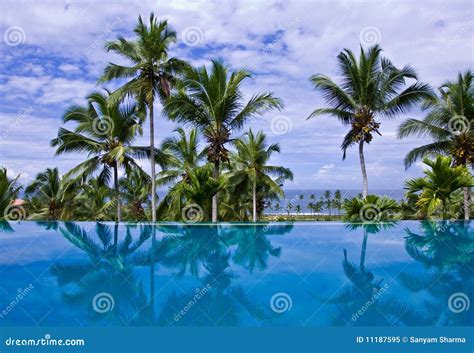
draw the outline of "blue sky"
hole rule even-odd
[[[358,50],[359,42],[368,45],[377,42],[382,46],[385,55],[399,66],[410,64],[415,67],[420,80],[436,87],[472,66],[474,55],[473,39],[474,25],[474,11],[471,1],[395,1],[389,0],[367,1],[305,1],[301,0],[281,1],[143,1],[17,1],[1,0],[0,5],[0,165],[5,166],[14,174],[21,173],[21,181],[26,183],[47,166],[58,166],[63,173],[83,159],[79,154],[56,157],[48,142],[56,135],[63,112],[69,105],[84,103],[87,93],[102,88],[95,83],[107,62],[122,62],[119,58],[102,50],[105,41],[115,39],[119,34],[130,38],[139,13],[146,18],[152,10],[160,18],[166,18],[178,32],[178,43],[172,49],[172,53],[196,65],[204,65],[214,58],[219,58],[234,68],[246,67],[255,75],[243,86],[246,98],[257,92],[272,91],[285,102],[285,109],[280,112],[272,112],[248,124],[253,130],[264,129],[271,142],[280,142],[281,152],[271,162],[291,168],[296,176],[294,182],[286,184],[289,189],[361,189],[361,179],[356,150],[351,150],[343,162],[340,145],[346,129],[330,116],[306,121],[311,111],[324,104],[320,94],[312,89],[307,79],[313,74],[322,73],[338,78],[335,56],[344,48]],[[406,178],[421,175],[421,165],[417,164],[405,172],[402,157],[412,148],[425,142],[415,138],[397,141],[396,128],[404,118],[422,116],[421,111],[415,110],[392,121],[382,121],[382,137],[378,137],[365,149],[370,189],[388,189],[401,188]],[[157,121],[156,138],[160,141],[171,134],[176,126],[161,115]],[[147,130],[138,143],[146,144],[148,140]]]

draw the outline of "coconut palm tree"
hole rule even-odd
[[[167,152],[170,157],[165,166],[163,171],[158,174],[157,183],[158,186],[175,182],[180,179],[186,179],[190,171],[191,170],[196,167],[205,159],[206,153],[205,149],[199,152],[198,151],[198,131],[194,128],[189,131],[189,135],[187,137],[185,130],[181,128],[179,128],[174,131],[177,132],[179,137],[173,137],[165,139],[161,146],[161,150]]]
[[[472,187],[474,184],[474,178],[470,173],[465,166],[452,166],[452,157],[438,156],[434,161],[427,158],[423,158],[423,163],[430,168],[424,171],[425,177],[416,178],[407,181],[405,187],[408,195],[418,194],[418,200],[415,204],[429,216],[434,215],[441,208],[442,218],[446,219],[448,212],[448,207],[454,203],[456,192],[465,187]]]
[[[333,203],[334,208],[337,209],[339,215],[342,207],[342,195],[340,190],[336,190],[334,194],[334,198]]]
[[[324,193],[325,203],[325,207],[327,211],[328,209],[329,215],[329,219],[331,219],[332,213],[332,194],[330,190],[326,190]]]
[[[232,160],[235,164],[236,171],[232,172],[232,176],[229,178],[230,183],[246,181],[251,185],[253,222],[257,222],[257,186],[261,184],[267,185],[271,191],[275,193],[280,197],[285,197],[280,185],[282,180],[288,179],[293,180],[293,173],[286,167],[268,165],[271,155],[275,152],[280,152],[280,148],[278,144],[274,144],[268,145],[266,141],[266,135],[260,131],[255,136],[251,129],[244,138],[235,140],[234,143],[236,149],[236,153],[232,155]],[[275,176],[275,180],[270,177]]]
[[[7,168],[0,168],[0,221],[5,219],[9,219],[12,215],[11,205],[18,196],[22,188],[22,186],[18,184],[18,178],[21,176],[19,175],[13,178],[9,178],[7,175]],[[5,227],[0,227],[1,230]]]
[[[406,66],[400,69],[396,68],[389,59],[381,56],[382,49],[378,45],[365,49],[361,47],[358,61],[353,52],[346,48],[337,57],[338,64],[343,78],[340,83],[333,81],[330,77],[320,74],[313,75],[310,79],[316,90],[321,91],[329,107],[319,108],[312,112],[308,119],[322,115],[331,115],[337,118],[344,125],[351,127],[345,136],[341,146],[343,154],[345,160],[347,149],[358,144],[360,164],[363,180],[363,197],[368,196],[368,182],[365,163],[364,146],[372,141],[374,134],[380,135],[378,118],[391,118],[405,112],[412,107],[424,100],[433,98],[433,93],[429,86],[420,82],[416,82],[406,87],[406,79],[417,79],[416,73],[412,67]]]
[[[146,217],[144,205],[149,204],[151,187],[151,178],[137,169],[132,169],[130,173],[125,177],[122,177],[119,182],[120,191],[127,203],[126,209],[130,218],[134,220],[143,220],[147,219]]]
[[[75,218],[79,219],[88,220],[92,219],[97,220],[110,220],[113,208],[115,207],[113,196],[113,191],[108,186],[103,184],[99,178],[92,178],[76,188],[81,191],[79,193],[74,199],[75,206]]]
[[[282,102],[271,93],[256,94],[244,103],[241,88],[243,81],[251,76],[247,70],[239,70],[229,73],[228,68],[218,61],[213,61],[210,72],[205,67],[189,70],[184,81],[185,88],[173,95],[167,100],[164,110],[168,117],[181,122],[194,124],[207,140],[207,153],[208,161],[214,165],[214,178],[219,178],[222,163],[229,161],[229,152],[226,147],[231,140],[232,134],[241,129],[246,121],[251,117],[258,116],[271,109],[278,109],[282,108]],[[212,221],[217,222],[218,206],[218,197],[215,193],[212,197]]]
[[[38,173],[34,181],[28,185],[25,191],[25,195],[32,198],[28,203],[30,207],[34,210],[33,214],[30,218],[37,219],[44,219],[45,218],[49,220],[68,219],[72,214],[71,205],[73,201],[72,188],[72,184],[68,182],[65,178],[60,176],[58,168],[48,168],[43,172]]]
[[[219,191],[223,190],[226,184],[226,178],[222,175],[217,179],[213,178],[213,166],[207,163],[206,165],[192,169],[188,173],[186,178],[178,182],[171,187],[166,197],[162,200],[157,209],[157,213],[163,218],[170,221],[179,220],[190,222],[204,221],[208,221],[212,212],[212,205],[209,196],[214,194]]]
[[[428,112],[422,120],[416,119],[408,119],[399,127],[398,136],[402,138],[414,135],[418,137],[429,137],[432,141],[425,145],[413,149],[406,156],[404,161],[406,168],[410,167],[414,162],[421,158],[440,153],[452,157],[454,165],[460,165],[474,167],[474,80],[473,71],[469,70],[463,74],[459,74],[457,80],[444,83],[439,89],[439,96],[435,102],[427,102],[424,107]],[[468,221],[470,214],[470,189],[466,187],[464,191],[464,218]]]
[[[125,66],[109,63],[99,81],[106,82],[116,79],[127,79],[128,81],[111,95],[113,99],[122,99],[127,96],[133,96],[148,109],[150,128],[150,148],[149,146],[151,165],[151,195],[152,221],[156,222],[156,183],[154,135],[154,105],[156,96],[162,103],[169,96],[172,88],[176,83],[178,75],[188,67],[187,63],[177,58],[169,56],[169,46],[176,41],[176,33],[168,24],[166,20],[158,22],[152,12],[149,19],[149,25],[145,24],[140,15],[134,31],[137,37],[135,40],[128,40],[120,36],[116,41],[108,42],[105,47],[108,52],[114,52],[129,61],[131,66]]]
[[[119,170],[124,168],[127,173],[133,168],[145,173],[133,158],[151,158],[150,148],[146,146],[131,146],[132,143],[137,136],[142,134],[143,113],[139,110],[136,104],[111,104],[106,94],[94,93],[88,97],[88,103],[87,107],[75,106],[70,107],[63,116],[63,123],[76,122],[75,130],[69,130],[61,127],[58,132],[58,137],[51,141],[51,145],[56,148],[56,155],[73,152],[86,153],[90,158],[76,166],[66,174],[67,178],[73,180],[83,179],[99,172],[98,177],[103,184],[108,184],[113,171],[115,198],[117,205],[117,221],[121,222],[122,204],[119,188]],[[163,163],[164,155],[156,150],[154,154],[155,163]]]

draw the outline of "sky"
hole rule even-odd
[[[208,65],[212,59],[220,59],[232,69],[247,68],[253,75],[243,86],[244,99],[248,99],[252,94],[271,91],[286,104],[282,111],[272,111],[248,122],[246,128],[265,131],[270,143],[279,142],[282,152],[272,158],[271,163],[291,168],[295,176],[294,181],[284,185],[288,189],[361,189],[362,185],[357,149],[351,149],[343,162],[340,145],[347,128],[331,116],[306,120],[314,109],[325,106],[323,98],[309,83],[309,76],[318,73],[328,75],[337,80],[340,75],[335,58],[345,47],[358,52],[360,44],[365,47],[378,43],[396,66],[413,65],[420,80],[436,88],[445,81],[455,79],[457,74],[474,66],[474,6],[471,1],[451,0],[431,1],[387,0],[361,1],[357,0],[323,1],[286,0],[234,1],[230,0],[210,1],[111,0],[43,1],[0,0],[0,166],[7,167],[11,176],[21,173],[20,182],[27,183],[47,167],[58,167],[63,174],[86,157],[73,154],[56,157],[48,142],[56,136],[65,109],[73,104],[84,104],[86,95],[103,87],[114,89],[118,83],[99,85],[97,80],[108,62],[126,64],[121,58],[104,50],[104,44],[120,35],[132,39],[134,27],[140,14],[146,19],[152,11],[160,19],[166,19],[178,34],[178,42],[171,47],[171,55],[179,57],[197,66]],[[422,118],[423,112],[415,109],[394,119],[380,120],[382,136],[377,136],[365,149],[370,189],[401,189],[406,179],[422,175],[422,164],[418,163],[406,171],[402,160],[410,149],[428,142],[419,138],[397,139],[397,127],[406,118]],[[160,114],[156,121],[156,138],[158,143],[172,134],[177,125]],[[147,144],[149,137],[147,128],[136,144]],[[158,103],[154,111],[162,111]]]

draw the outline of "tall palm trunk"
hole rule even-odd
[[[149,105],[150,135],[150,148],[151,170],[151,204],[152,222],[156,222],[156,179],[155,162],[154,139],[154,118],[153,101],[153,97]]]
[[[116,163],[113,168],[114,172],[114,186],[115,194],[117,205],[117,222],[121,222],[122,220],[122,206],[120,194],[119,190],[118,171],[118,167]]]
[[[463,202],[464,206],[464,218],[465,220],[469,220],[470,216],[470,188],[468,187],[464,187],[463,190],[464,198]]]
[[[257,207],[256,190],[256,177],[255,180],[253,182],[252,192],[253,202],[253,222],[257,222]]]
[[[212,200],[212,222],[217,222],[218,206],[218,197],[217,193],[213,195]],[[219,165],[220,164],[216,163],[214,165],[213,177],[217,180],[217,179],[219,176]]]
[[[368,194],[368,183],[367,174],[366,170],[364,153],[363,149],[364,145],[364,141],[363,140],[359,142],[359,153],[360,163],[363,181],[363,190],[362,195],[364,199]]]

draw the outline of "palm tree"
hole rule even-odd
[[[110,215],[113,213],[111,211],[114,207],[113,192],[108,186],[103,184],[99,178],[92,178],[77,188],[81,190],[74,200],[75,204],[75,217],[81,219],[88,220],[92,219],[97,220],[106,220],[111,219]]]
[[[381,135],[379,131],[380,124],[376,119],[384,117],[390,118],[405,112],[409,109],[422,101],[433,97],[432,91],[428,85],[418,82],[412,84],[404,89],[407,79],[417,79],[416,73],[412,67],[406,66],[401,69],[396,68],[390,60],[381,56],[382,49],[376,45],[365,50],[361,47],[359,60],[357,60],[353,52],[346,48],[337,57],[343,80],[338,84],[329,77],[321,74],[314,75],[309,79],[316,89],[322,92],[329,107],[315,109],[308,118],[324,115],[331,115],[336,117],[345,125],[350,126],[350,130],[345,136],[341,146],[344,160],[348,148],[358,143],[360,164],[363,180],[363,197],[368,195],[368,183],[365,163],[364,144],[372,141],[374,133]]]
[[[0,220],[8,219],[9,217],[10,208],[13,202],[18,196],[22,188],[18,183],[18,179],[20,175],[10,179],[7,175],[7,168],[0,168]]]
[[[58,132],[58,137],[51,141],[51,145],[57,147],[56,156],[64,153],[79,152],[87,153],[90,158],[75,167],[67,173],[65,177],[75,180],[87,178],[100,170],[98,177],[103,184],[108,184],[113,171],[115,198],[117,205],[117,221],[121,222],[122,204],[119,190],[118,175],[120,168],[128,172],[133,168],[138,169],[141,173],[146,174],[133,158],[144,158],[152,156],[147,146],[132,146],[131,144],[137,136],[142,134],[143,115],[135,104],[122,105],[118,103],[111,105],[107,96],[99,93],[93,93],[88,98],[89,102],[86,107],[73,106],[68,109],[63,117],[64,123],[71,122],[78,123],[73,131],[61,127]],[[154,156],[156,162],[163,163],[164,155],[155,151]]]
[[[132,220],[143,220],[147,219],[143,205],[149,203],[151,187],[151,180],[149,176],[140,172],[138,169],[132,169],[130,173],[126,177],[122,177],[119,182],[120,191],[127,203],[126,208]]]
[[[416,204],[419,208],[429,216],[431,216],[441,209],[443,219],[446,219],[448,206],[452,204],[456,195],[456,192],[465,187],[472,187],[474,184],[474,178],[470,173],[465,166],[452,166],[452,157],[439,156],[433,161],[427,158],[423,158],[423,163],[427,165],[430,169],[424,171],[425,177],[417,178],[407,181],[405,187],[408,196],[418,193],[418,200]]]
[[[126,66],[110,63],[105,69],[99,82],[106,82],[116,79],[129,79],[125,84],[112,94],[112,99],[122,99],[126,96],[132,96],[147,107],[149,115],[150,134],[151,184],[152,221],[156,222],[156,183],[154,133],[154,108],[155,96],[163,102],[170,95],[171,89],[176,83],[178,75],[188,67],[187,63],[174,57],[168,57],[169,46],[176,41],[176,33],[168,24],[166,20],[158,22],[153,13],[151,13],[148,27],[139,15],[138,22],[134,30],[137,38],[131,41],[120,36],[116,41],[108,42],[105,47],[107,51],[116,53],[130,62],[132,66]]]
[[[342,207],[342,195],[340,190],[336,190],[334,194],[334,200],[333,204],[334,208],[338,210],[338,213],[339,215]]]
[[[189,70],[184,81],[185,88],[170,97],[165,106],[164,111],[171,119],[186,123],[190,123],[197,127],[207,140],[207,153],[208,161],[214,165],[214,179],[219,177],[222,163],[229,161],[229,152],[226,147],[231,140],[232,133],[240,130],[249,118],[260,115],[265,112],[274,108],[280,109],[283,103],[271,93],[257,94],[244,104],[241,89],[243,81],[251,76],[247,70],[238,70],[229,74],[229,70],[220,61],[213,61],[210,73],[205,67]],[[212,197],[212,221],[217,222],[218,206],[218,197],[215,193]]]
[[[280,209],[281,211],[281,206],[279,202],[277,202],[274,207],[274,208],[277,214],[278,212],[279,214]]]
[[[226,183],[225,177],[221,176],[217,179],[213,178],[213,174],[212,165],[208,164],[190,170],[186,178],[178,182],[171,187],[167,195],[160,204],[157,209],[157,213],[166,220],[180,220],[193,222],[198,221],[208,221],[212,212],[212,205],[209,196],[223,189]]]
[[[165,139],[161,146],[161,150],[166,152],[170,156],[164,168],[165,168],[158,176],[157,181],[157,185],[164,185],[175,182],[180,179],[186,179],[190,171],[191,170],[199,165],[205,158],[206,150],[198,151],[198,131],[194,128],[189,131],[189,136],[186,136],[185,129],[179,128],[175,130],[179,136]]]
[[[448,81],[439,88],[439,96],[435,102],[427,102],[424,107],[429,112],[422,120],[410,119],[406,120],[399,128],[398,137],[403,138],[413,135],[420,137],[430,137],[432,142],[413,149],[406,156],[404,161],[406,168],[410,167],[416,160],[431,155],[440,153],[452,157],[454,164],[470,167],[474,167],[474,83],[473,72],[469,70],[463,74],[459,74],[457,81]],[[467,186],[464,190],[464,218],[468,221],[470,213],[470,190]]]
[[[326,190],[324,193],[325,202],[325,206],[326,208],[329,212],[329,219],[331,219],[332,209],[332,198],[331,200],[332,194],[330,190]]]
[[[237,179],[240,183],[243,180],[248,181],[251,186],[252,198],[252,206],[253,222],[257,222],[257,186],[263,184],[267,185],[269,189],[282,198],[284,194],[280,186],[281,181],[285,179],[293,180],[293,173],[286,167],[268,165],[271,155],[275,152],[280,152],[280,148],[278,144],[267,145],[266,136],[261,130],[255,136],[251,129],[243,139],[236,139],[234,143],[237,153],[231,157],[236,166],[237,171],[233,172],[230,178],[231,183]],[[276,180],[272,179],[271,176],[275,176]]]
[[[324,201],[320,200],[320,201],[315,202],[312,204],[312,208],[314,212],[316,215],[316,219],[320,218],[317,216],[323,211],[324,207]]]
[[[33,198],[28,202],[35,211],[32,218],[45,218],[49,220],[66,219],[72,214],[71,207],[66,207],[72,203],[71,187],[72,185],[67,182],[64,177],[61,177],[58,168],[47,168],[44,172],[38,173],[34,181],[28,185],[24,194]]]

